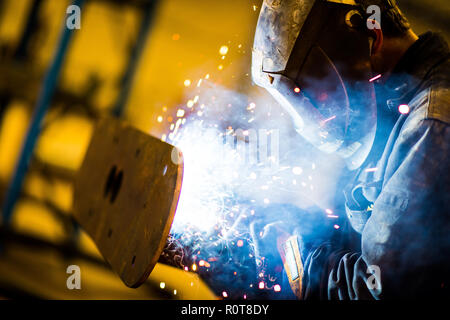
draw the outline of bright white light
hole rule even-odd
[[[219,52],[221,55],[225,55],[227,54],[229,50],[228,46],[224,45],[222,47],[221,45]]]
[[[398,109],[401,114],[408,114],[410,111],[410,107],[406,104],[403,104],[399,105]]]
[[[380,74],[370,79],[369,82],[373,82],[381,78],[383,76]]]
[[[296,155],[283,160],[285,165],[281,168],[278,163],[272,161],[273,157],[260,153],[265,157],[253,157],[254,152],[260,152],[261,142],[268,143],[267,134],[270,130],[254,130],[247,127],[237,128],[220,118],[226,105],[241,105],[245,115],[245,105],[253,111],[257,105],[263,107],[260,101],[249,103],[248,97],[237,98],[236,93],[218,90],[195,96],[192,101],[198,103],[202,111],[196,110],[191,118],[181,107],[177,116],[187,116],[188,121],[182,122],[180,117],[171,127],[172,132],[167,136],[167,142],[176,146],[183,153],[184,167],[183,179],[180,196],[171,231],[178,241],[184,245],[189,246],[193,244],[205,247],[205,243],[215,246],[216,242],[246,239],[247,235],[238,233],[244,232],[245,228],[238,229],[248,221],[240,217],[258,215],[252,209],[259,206],[265,206],[282,201],[288,202],[294,200],[296,205],[307,207],[316,202],[315,190],[308,178],[312,180],[311,172],[316,168],[315,161],[300,161]],[[237,138],[239,130],[244,137],[252,137],[252,133],[256,132],[258,139],[258,147]],[[254,114],[241,118],[250,122],[255,120],[258,128],[264,128]],[[301,180],[297,179],[300,175],[306,178]],[[260,114],[267,114],[263,108]],[[207,81],[202,88],[207,88]],[[306,154],[307,160],[312,155]],[[319,207],[326,208],[325,204]],[[319,165],[316,171],[320,170]]]
[[[177,117],[184,117],[185,113],[185,111],[183,109],[179,109],[177,112]]]
[[[223,219],[229,209],[224,202],[227,197],[231,198],[233,194],[233,187],[236,179],[231,173],[238,172],[240,160],[236,151],[229,146],[223,144],[223,140],[217,128],[203,128],[199,123],[194,123],[182,131],[173,142],[183,152],[184,164],[184,169],[182,187],[174,222],[172,227],[174,231],[182,232],[187,226],[192,226],[201,231],[209,231]]]

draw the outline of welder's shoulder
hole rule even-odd
[[[408,145],[412,147],[419,141],[426,143],[428,147],[438,151],[443,149],[448,150],[450,145],[450,62],[447,58],[447,61],[440,64],[431,70],[423,83],[422,87],[409,103],[410,111],[405,120],[401,128],[397,141],[400,144]],[[428,138],[424,139],[425,135]]]
[[[450,124],[450,59],[448,59],[434,68],[430,73],[427,80],[426,80],[422,90],[414,97],[410,104],[412,111],[411,116],[415,117],[417,121],[421,118],[423,120],[437,120],[446,124]]]

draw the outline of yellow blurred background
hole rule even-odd
[[[118,98],[121,88],[121,81],[130,57],[130,51],[136,42],[143,14],[138,5],[144,1],[126,1],[86,0],[81,17],[81,30],[75,30],[53,100],[46,118],[23,189],[23,196],[16,206],[12,222],[13,228],[22,234],[27,234],[56,243],[65,243],[70,229],[52,211],[70,215],[72,204],[72,179],[82,160],[92,132],[94,119],[110,113]],[[193,88],[200,79],[207,77],[228,88],[241,91],[252,90],[250,76],[251,47],[261,0],[160,0],[156,6],[153,21],[140,58],[123,118],[142,130],[159,137],[168,127],[178,106],[186,103]],[[2,0],[0,4],[0,198],[4,197],[6,188],[11,178],[45,73],[53,58],[61,31],[67,17],[66,9],[72,2],[67,0],[40,0],[34,25],[27,32],[27,25],[37,0]],[[66,261],[50,252],[39,254],[20,245],[9,260],[0,258],[0,287],[15,287],[20,291],[47,298],[151,298],[166,297],[159,289],[172,290],[170,297],[192,299],[215,298],[214,294],[195,275],[159,264],[149,279],[155,289],[128,289],[110,271],[88,262],[78,262],[86,265],[87,288],[82,294],[64,291]],[[448,0],[437,1],[400,1],[419,33],[433,26],[443,29],[440,17],[448,14]],[[89,236],[82,232],[77,241],[80,250],[91,256],[100,257]],[[40,286],[37,274],[48,280],[49,286]],[[426,7],[430,14],[418,14]],[[27,39],[25,50],[22,44]],[[444,30],[448,38],[448,28]]]
[[[136,42],[143,14],[138,1],[88,1],[82,9],[80,30],[75,30],[51,107],[44,121],[44,125],[23,190],[24,195],[16,206],[12,221],[13,228],[20,232],[58,243],[66,242],[68,230],[51,211],[56,210],[63,214],[69,214],[72,206],[72,178],[81,163],[93,129],[93,118],[110,113],[120,93],[121,81],[128,63],[130,50]],[[166,130],[177,106],[185,103],[191,86],[207,75],[216,82],[231,88],[238,88],[248,77],[252,37],[258,14],[258,1],[242,0],[211,1],[165,0],[158,2],[151,27],[137,69],[132,88],[123,118],[144,131],[159,135]],[[26,57],[16,58],[35,0],[6,0],[1,2],[0,18],[1,74],[0,92],[4,97],[1,102],[0,149],[0,197],[3,196],[14,169],[44,75],[52,60],[66,16],[66,9],[72,1],[56,0],[43,0],[39,6],[35,25],[26,48]],[[182,275],[189,280],[185,291],[182,285],[174,283],[166,288],[178,288],[178,298],[213,298],[214,294],[195,277]],[[151,295],[125,288],[113,275],[106,273],[103,277],[109,276],[110,282],[98,279],[102,273],[98,272],[96,279],[107,286],[116,285],[121,291],[97,296],[92,292],[76,298],[105,298],[151,297]],[[168,283],[179,270],[158,264],[149,281]],[[66,291],[42,292],[33,287],[33,281],[13,279],[26,290],[37,290],[36,295],[55,298],[73,297]],[[81,250],[95,256],[99,255],[93,242],[82,232],[78,242]],[[36,274],[42,271],[31,272],[31,267],[23,273]],[[0,267],[8,268],[12,258]],[[191,284],[194,277],[195,286]]]

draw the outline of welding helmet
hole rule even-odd
[[[252,78],[256,84],[268,90],[292,118],[296,130],[309,142],[326,153],[336,153],[343,157],[351,170],[358,168],[366,159],[373,144],[376,128],[376,105],[370,61],[371,47],[371,38],[367,27],[365,10],[352,0],[264,0],[256,29],[252,58]]]

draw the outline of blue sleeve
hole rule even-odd
[[[362,232],[362,252],[356,253],[333,250],[332,246],[324,245],[309,254],[305,261],[304,288],[304,298],[325,297],[329,299],[364,299],[426,297],[448,295],[450,259],[449,153],[450,130],[447,123],[436,120],[410,115],[396,141],[389,158],[382,190],[374,204],[372,213]]]

